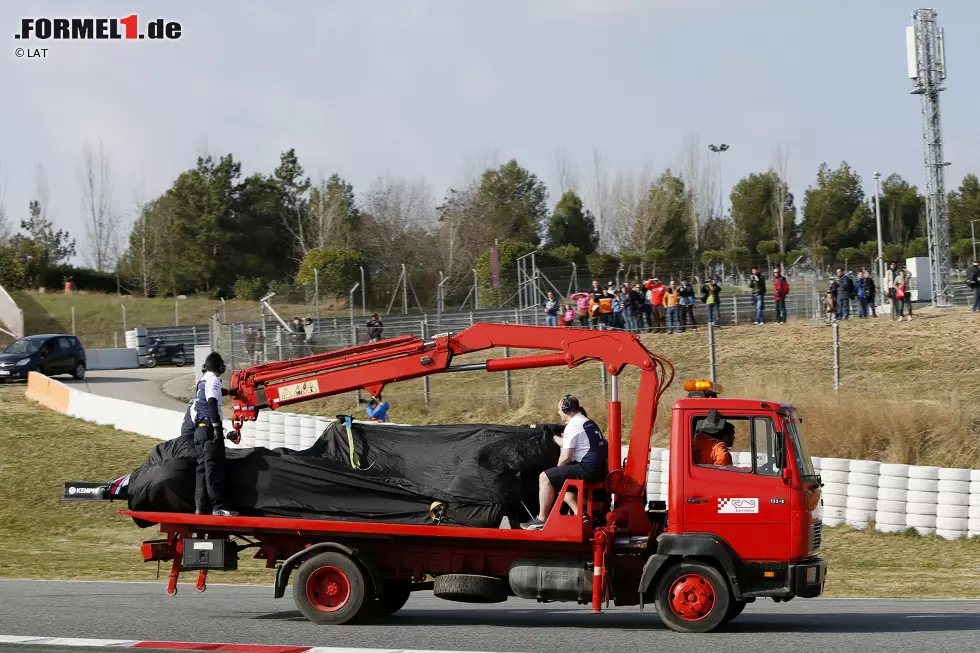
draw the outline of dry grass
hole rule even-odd
[[[141,529],[115,512],[123,504],[67,503],[60,501],[63,480],[108,480],[137,467],[157,441],[76,420],[41,408],[23,398],[23,386],[0,386],[0,402],[4,407],[0,446],[0,550],[0,577],[71,579],[154,580],[157,567],[140,561],[139,542],[159,536],[155,528]],[[830,565],[827,596],[980,597],[980,575],[977,570],[980,553],[980,540],[947,542],[930,537],[889,535],[845,529],[827,529],[824,540],[824,554]],[[271,584],[274,573],[255,560],[243,560],[239,571],[215,574],[214,581]],[[492,416],[479,407],[474,414]],[[184,581],[193,581],[193,574],[185,574]]]
[[[77,293],[70,295],[59,293],[17,292],[12,296],[24,312],[26,333],[71,333],[73,306],[75,310],[75,332],[87,348],[113,347],[115,335],[120,346],[125,346],[125,336],[123,328],[122,306],[126,306],[126,328],[174,326],[175,322],[181,325],[206,325],[215,312],[221,310],[230,322],[256,320],[259,316],[258,302],[231,300],[224,305],[218,300],[196,297],[179,300],[171,298],[149,298],[91,293]],[[306,316],[310,308],[306,306],[275,304],[275,309],[285,316],[298,315]],[[320,314],[329,315],[328,310],[322,309]]]
[[[980,404],[976,388],[980,387],[980,334],[975,316],[963,310],[946,313],[918,310],[912,322],[893,323],[889,319],[848,321],[841,325],[841,392],[834,394],[832,328],[806,321],[781,325],[725,327],[716,332],[717,370],[726,395],[788,401],[798,407],[804,419],[812,455],[876,459],[885,461],[980,468]],[[575,370],[553,369],[513,372],[511,406],[504,401],[504,375],[470,372],[430,377],[430,404],[425,404],[421,379],[389,386],[384,396],[392,405],[391,420],[407,423],[495,422],[513,424],[554,420],[557,401],[566,391],[578,396],[603,426],[603,398],[599,366],[592,364]],[[708,378],[707,332],[703,327],[696,333],[642,336],[647,347],[674,363],[678,378],[664,397],[655,431],[655,442],[666,443],[670,403],[684,395],[681,381],[686,378]],[[350,394],[298,405],[290,409],[329,416],[345,412],[362,412]],[[622,379],[624,430],[628,433],[638,374],[627,370]],[[501,356],[502,351],[455,359],[460,363]]]

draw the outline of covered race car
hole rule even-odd
[[[348,429],[343,420],[331,424],[313,446],[305,450],[251,448],[226,450],[226,478],[233,508],[243,515],[404,523],[436,523],[496,528],[507,515],[512,523],[537,512],[538,474],[557,463],[559,448],[553,438],[563,427],[556,425],[526,427],[479,425],[395,426],[353,422]],[[107,484],[66,484],[65,499],[127,500],[131,510],[166,512],[193,512],[196,458],[191,439],[180,437],[157,445],[143,464],[130,474]]]

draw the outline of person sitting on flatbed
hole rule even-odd
[[[520,525],[524,530],[542,530],[557,491],[561,490],[566,479],[583,480],[587,482],[599,482],[605,479],[607,464],[607,444],[597,424],[589,418],[576,397],[566,394],[559,403],[558,414],[565,426],[560,440],[561,452],[557,466],[541,473],[539,477],[539,515]],[[577,507],[570,492],[566,497],[566,502],[574,513]]]

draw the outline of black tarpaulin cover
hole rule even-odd
[[[408,523],[430,523],[430,506],[437,500],[447,505],[443,524],[497,528],[503,516],[527,519],[527,510],[537,511],[537,476],[557,462],[559,448],[552,438],[560,426],[520,427],[485,425],[396,426],[354,422],[352,432],[360,470],[351,466],[346,425],[341,420],[330,425],[311,448],[300,451],[285,449],[226,449],[226,476],[232,507],[245,515]],[[129,480],[128,497],[130,509],[140,511],[194,512],[195,452],[191,440],[183,437],[159,444]]]

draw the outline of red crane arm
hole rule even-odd
[[[625,472],[631,492],[642,486],[647,467],[650,439],[660,397],[673,378],[673,369],[668,361],[648,351],[633,333],[479,323],[456,334],[440,334],[427,342],[417,336],[404,336],[297,359],[255,366],[234,373],[230,393],[234,400],[234,423],[256,420],[259,409],[277,409],[295,403],[362,389],[376,396],[387,384],[439,373],[480,370],[497,371],[562,366],[573,368],[586,362],[600,360],[612,376],[613,384],[607,435],[610,447],[609,467],[611,472],[621,470],[621,406],[618,395],[618,376],[628,364],[641,370],[640,386],[632,424],[630,450]],[[501,347],[555,352],[513,357],[487,359],[484,363],[453,365],[453,357]]]

